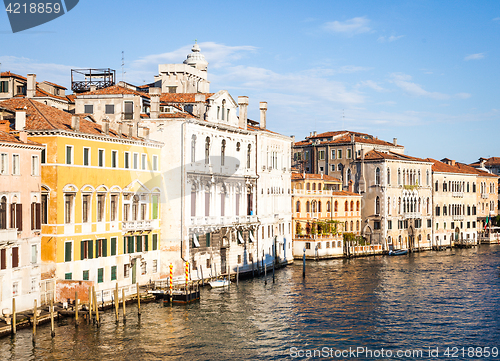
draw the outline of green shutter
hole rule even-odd
[[[153,246],[152,244],[153,250],[157,250],[158,248],[158,236],[157,234],[153,234]]]
[[[127,238],[129,239],[128,243],[128,253],[134,253],[134,238],[135,237],[131,236]]]
[[[83,260],[84,258],[84,253],[85,241],[81,241],[81,255],[80,259]]]
[[[111,238],[111,256],[117,255],[116,254],[116,244],[117,239],[115,238]]]
[[[117,278],[116,274],[117,272],[117,266],[112,266],[111,269],[111,280],[116,280]]]
[[[89,270],[84,270],[83,273],[83,280],[89,280]]]
[[[103,281],[104,276],[104,272],[103,268],[99,268],[98,271],[98,283],[102,283]]]
[[[143,236],[145,237],[145,250],[146,252],[149,251],[149,244],[148,246],[149,239],[148,235]]]
[[[104,239],[102,240],[103,244],[103,257],[107,257],[107,239]]]
[[[72,259],[71,254],[71,250],[72,246],[71,242],[66,242],[65,245],[65,262],[71,262]]]
[[[153,195],[153,219],[158,219],[158,197],[157,195]]]
[[[88,258],[91,259],[93,258],[93,240],[89,240],[88,243]]]
[[[126,252],[127,250],[127,245],[128,237],[123,237],[123,254],[124,254],[128,253]]]
[[[206,247],[210,247],[210,235],[211,235],[210,233],[206,233]]]
[[[67,280],[71,280],[72,278],[72,273],[65,273],[65,279]]]
[[[136,251],[138,252],[142,252],[142,236],[136,236]]]

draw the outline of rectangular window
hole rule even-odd
[[[342,159],[342,151],[340,148],[337,152],[337,157],[338,159]]]
[[[130,267],[130,265],[128,264],[124,264],[124,278],[128,278],[130,275],[130,271],[129,273]]]
[[[427,220],[427,228],[431,228],[432,226],[432,220],[428,219],[430,220]]]
[[[69,164],[73,164],[73,146],[68,146],[67,144],[66,149],[66,164],[71,165]]]
[[[142,252],[143,249],[142,244],[142,236],[136,236],[136,251],[138,252]]]
[[[48,194],[42,194],[41,199],[41,220],[42,224],[48,224]]]
[[[158,250],[158,236],[157,234],[153,234],[152,241],[152,249],[153,251]]]
[[[72,280],[72,273],[65,273],[65,280]]]
[[[128,120],[133,119],[133,110],[134,106],[133,102],[127,101],[124,104],[124,119]]]
[[[381,226],[380,225],[380,221],[374,221],[374,229],[376,230],[380,230]]]
[[[37,245],[32,245],[31,248],[31,262],[32,264],[36,264],[38,259]]]
[[[152,269],[152,273],[156,273],[158,272],[158,268],[157,266],[158,262],[157,260],[153,260]]]
[[[116,168],[117,167],[118,159],[117,161],[118,153],[118,152],[114,150],[111,153],[111,166],[112,168]]]
[[[152,198],[153,204],[152,215],[152,219],[158,219],[159,207],[159,196],[157,195],[153,195]]]
[[[31,230],[40,230],[41,228],[41,207],[40,203],[32,203],[31,206]]]
[[[71,262],[72,260],[72,242],[65,242],[65,262]]]
[[[210,238],[211,234],[210,233],[206,233],[206,247],[210,247],[210,243],[211,239]]]
[[[104,269],[102,268],[98,268],[98,283],[103,283],[104,277]]]
[[[65,194],[65,223],[67,224],[72,223],[72,218],[73,203],[74,195],[72,194]]]
[[[324,150],[320,150],[319,152],[318,150],[318,160],[324,160],[325,158],[325,152]]]
[[[117,279],[117,266],[112,266],[111,269],[111,279],[112,281]]]
[[[103,167],[105,166],[104,151],[103,149],[99,149],[98,152],[98,165],[99,167]]]
[[[41,163],[44,164],[46,163],[46,149],[42,149],[41,154]]]
[[[6,254],[6,250],[5,248],[0,250],[0,269],[4,270],[5,269],[7,268],[7,261]]]
[[[153,155],[152,158],[153,162],[152,167],[153,167],[153,171],[158,171],[158,157],[157,155]]]
[[[147,264],[145,261],[141,263],[141,275],[145,275],[146,273],[146,268]]]
[[[142,154],[141,157],[141,168],[142,170],[146,170],[147,158],[146,154]]]
[[[125,169],[129,169],[130,167],[130,154],[129,152],[125,152],[124,155],[124,167]]]
[[[388,224],[387,228],[390,229],[392,229],[392,220],[388,220]]]
[[[89,280],[89,270],[84,270],[83,273],[83,280]]]
[[[92,259],[93,257],[93,241],[91,240],[84,240],[86,241],[81,241],[81,260],[88,259]]]
[[[9,81],[0,81],[0,92],[3,93],[7,93],[9,90]]]
[[[20,175],[20,157],[18,154],[14,154],[13,156],[12,167],[12,174],[15,175]]]
[[[336,151],[335,150],[331,150],[331,158],[332,160],[336,158],[335,155],[336,155]]]
[[[346,157],[347,159],[351,159],[352,157],[352,151],[351,149],[347,149],[346,152]]]
[[[32,170],[31,175],[34,176],[38,176],[40,175],[39,168],[40,170],[39,161],[39,157],[37,156],[32,156]]]
[[[138,169],[138,163],[139,159],[138,157],[138,153],[134,153],[133,156],[133,169]]]
[[[105,107],[105,114],[114,114],[115,110],[114,109],[114,104],[106,104]]]
[[[107,257],[107,239],[100,239],[96,240],[96,258],[101,257]]]
[[[110,254],[111,256],[115,256],[117,253],[117,239],[116,237],[112,237],[110,241],[111,241],[111,247]]]
[[[83,150],[83,165],[85,166],[89,166],[90,164],[90,148],[86,147],[84,147]]]
[[[84,113],[87,114],[92,114],[93,112],[93,105],[89,104],[85,105],[84,106]]]
[[[0,174],[7,174],[8,172],[8,154],[4,153],[3,152],[0,156]]]

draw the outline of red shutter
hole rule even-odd
[[[22,216],[22,204],[16,204],[16,226],[18,229],[18,231],[22,231],[23,227]]]
[[[35,215],[36,217],[35,210],[35,203],[31,203],[31,230],[34,230],[35,228]]]
[[[18,247],[13,247],[12,250],[12,268],[17,268],[19,265],[19,258]]]
[[[10,221],[10,228],[16,228],[15,217],[16,219],[16,204],[11,204]]]
[[[5,270],[7,265],[6,262],[6,249],[1,249],[0,254],[0,267],[3,271],[4,268]]]

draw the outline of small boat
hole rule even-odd
[[[210,282],[209,281],[209,285],[212,287],[210,288],[220,288],[224,287],[229,286],[230,282],[229,280],[224,279],[222,280],[218,280]]]
[[[408,250],[404,250],[400,249],[398,250],[393,250],[389,251],[389,255],[392,256],[406,255],[408,252]]]

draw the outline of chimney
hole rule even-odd
[[[97,90],[97,86],[93,84],[89,85],[89,88],[90,92],[93,92]]]
[[[397,146],[397,138],[393,138],[393,145],[396,146]]]
[[[81,131],[80,130],[80,117],[76,115],[73,115],[72,118],[72,125],[71,125],[73,130],[77,132]]]
[[[316,137],[317,136],[317,132],[315,131],[313,131],[313,137]]]
[[[110,122],[109,119],[104,119],[102,120],[104,131],[104,133],[107,135],[109,135]]]
[[[27,74],[27,98],[31,98],[35,97],[36,91],[36,75],[34,74]]]
[[[267,106],[267,102],[260,102],[260,107],[259,105],[260,113],[260,128],[262,129],[266,129],[266,116]]]
[[[247,96],[239,96],[238,99],[238,104],[240,108],[239,117],[239,127],[245,129],[246,131],[247,127],[247,113],[248,109],[249,99]]]
[[[0,123],[0,131],[3,131],[8,133],[10,130],[10,122],[7,120],[1,120]]]
[[[355,135],[351,133],[351,143],[355,143]]]
[[[19,138],[23,143],[27,143],[28,139],[27,138],[27,132],[25,131],[20,131],[19,134]]]
[[[480,160],[480,168],[485,168],[486,159],[482,158]]]
[[[151,105],[150,116],[151,119],[155,119],[159,118],[160,110],[160,102],[161,88],[153,87],[149,89],[149,93],[151,101]]]
[[[142,129],[142,138],[147,139],[149,139],[149,135],[150,131],[149,127],[145,126],[141,126],[140,129]]]
[[[454,159],[450,160],[450,162],[451,166],[455,166],[456,165],[456,161]]]
[[[24,110],[16,110],[15,123],[15,130],[22,131],[20,130],[24,130],[26,123],[26,111]]]

